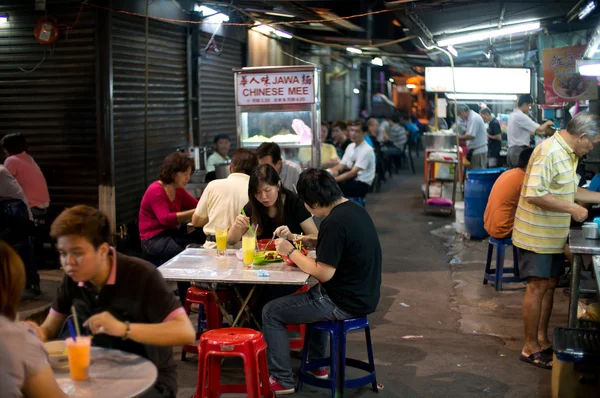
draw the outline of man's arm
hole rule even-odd
[[[547,211],[561,213],[567,213],[571,215],[575,221],[579,222],[584,221],[587,217],[588,211],[583,207],[575,203],[558,199],[550,194],[537,197],[526,197],[527,202],[540,208]]]
[[[335,177],[335,181],[337,182],[341,182],[349,180],[357,177],[359,172],[359,171],[363,170],[355,165],[351,170]]]
[[[502,139],[501,135],[493,135],[487,134],[487,136],[488,138],[493,140],[502,141]]]
[[[192,222],[193,226],[197,228],[201,228],[205,226],[208,222],[208,217],[199,217],[195,212],[192,216]]]
[[[49,314],[46,318],[41,326],[31,321],[25,321],[24,323],[35,330],[37,337],[43,342],[51,341],[57,337],[67,317],[66,315],[60,314],[56,312],[51,310]]]
[[[575,201],[593,204],[600,204],[600,192],[595,192],[584,188],[578,187],[575,197]]]
[[[534,135],[538,134],[536,133],[541,133],[545,132],[546,128],[549,126],[553,125],[555,123],[551,120],[549,120],[544,123],[538,126],[534,131],[529,134]]]
[[[305,256],[297,250],[294,250],[290,256],[290,259],[303,271],[312,276],[316,278],[319,282],[324,283],[328,281],[332,278],[335,273],[336,269],[329,265],[322,263],[316,261],[316,259],[309,258]]]

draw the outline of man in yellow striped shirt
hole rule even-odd
[[[527,287],[523,305],[523,316],[525,332],[525,344],[520,355],[522,360],[535,366],[548,369],[552,367],[552,345],[547,336],[548,323],[552,311],[554,291],[559,277],[563,271],[563,251],[568,235],[571,218],[578,222],[586,220],[588,213],[586,209],[575,202],[600,203],[600,193],[592,192],[578,187],[579,178],[576,173],[579,158],[586,155],[600,139],[600,116],[585,112],[577,115],[568,124],[566,130],[556,133],[535,148],[528,165],[515,218],[512,240],[519,252],[519,265],[521,277],[527,280]]]

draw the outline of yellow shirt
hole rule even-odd
[[[337,158],[339,158],[335,147],[328,143],[321,143],[321,164],[323,164]],[[302,163],[306,163],[311,161],[312,155],[312,148],[305,147],[299,149],[298,156],[298,160]]]
[[[526,197],[540,197],[549,194],[558,199],[570,202],[574,202],[579,180],[576,170],[578,162],[578,158],[559,133],[555,133],[552,137],[546,140],[535,148],[528,165],[515,218],[512,242],[517,247],[541,254],[562,254],[568,236],[571,219],[571,214],[547,211],[527,202]]]

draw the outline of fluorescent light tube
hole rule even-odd
[[[454,57],[458,57],[458,53],[456,49],[451,45],[450,44],[447,48],[447,49]]]
[[[408,89],[412,89],[416,88],[416,84],[406,84],[406,88]]]
[[[194,8],[194,11],[203,13],[201,15],[208,17],[204,20],[211,23],[221,23],[229,21],[229,17],[228,16],[213,9],[205,6],[200,6],[196,4]]]
[[[276,35],[282,38],[291,39],[292,39],[293,36],[290,34],[286,32],[280,30],[276,30],[274,31],[275,35]]]
[[[371,60],[371,64],[378,66],[383,66],[383,61],[380,57],[376,57]]]
[[[506,27],[501,29],[490,30],[482,31],[470,34],[457,36],[452,37],[438,41],[438,45],[441,47],[449,46],[485,40],[491,38],[499,37],[514,34],[534,31],[540,28],[540,22],[532,22],[530,23],[520,24]]]
[[[348,47],[346,48],[347,52],[348,52],[356,54],[362,54],[362,50],[361,50],[357,48],[352,47]]]
[[[582,20],[588,16],[596,7],[595,1],[593,0],[592,0],[588,2],[584,8],[582,8],[578,15],[578,17],[581,21]]]
[[[360,90],[358,88],[354,88],[353,90],[354,94],[359,94],[360,92]]]
[[[450,93],[446,93],[446,95],[449,99],[456,100],[470,100],[468,99],[477,100],[498,100],[517,101],[517,95],[505,94],[485,94],[481,93],[481,94],[476,93],[472,94],[466,93],[456,93],[458,94]]]
[[[598,77],[600,76],[600,60],[577,60],[576,63],[579,74],[583,76]]]

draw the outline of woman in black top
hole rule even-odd
[[[248,192],[249,202],[244,208],[245,216],[241,214],[237,216],[233,226],[229,229],[228,244],[233,245],[239,242],[244,234],[248,231],[248,224],[258,225],[257,232],[257,239],[269,239],[274,236],[286,238],[290,240],[294,239],[293,233],[298,234],[302,232],[306,235],[316,237],[318,232],[311,215],[297,195],[281,186],[280,177],[274,168],[267,164],[262,164],[254,171],[250,178]]]

